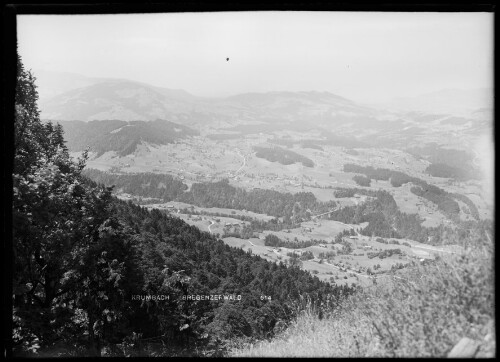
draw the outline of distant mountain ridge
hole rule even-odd
[[[253,134],[269,134],[277,136],[283,129],[301,134],[313,132],[319,144],[341,145],[345,147],[389,147],[404,148],[439,140],[453,148],[465,144],[459,140],[475,138],[491,129],[493,112],[487,100],[492,93],[482,89],[479,95],[467,97],[467,93],[451,91],[438,92],[418,98],[431,109],[436,101],[441,111],[405,110],[386,110],[368,106],[328,92],[308,91],[275,91],[263,93],[247,93],[221,98],[209,98],[195,96],[183,90],[169,89],[131,80],[103,78],[90,78],[72,74],[60,74],[51,80],[47,74],[42,74],[39,90],[44,95],[39,103],[42,119],[60,121],[78,121],[77,125],[64,124],[71,148],[82,149],[80,137],[99,150],[107,149],[109,143],[116,146],[113,150],[121,154],[135,148],[141,139],[151,144],[165,144],[197,132],[214,139],[237,138]],[[117,120],[124,122],[142,122],[140,127],[126,127],[117,134],[109,133],[115,130],[113,123],[108,126],[100,126],[107,136],[96,136],[95,140],[89,136],[93,131],[80,122]],[[178,129],[184,129],[181,133],[172,132],[172,128],[160,131],[167,132],[164,139],[154,134],[155,125],[142,124],[160,119],[179,125]],[[477,108],[466,114],[453,114],[457,109],[465,106]],[[142,134],[139,138],[133,133],[133,129]],[[434,99],[433,103],[425,101],[426,97]],[[454,132],[454,140],[449,138],[450,132]],[[46,98],[49,93],[57,95]],[[104,144],[97,146],[100,139]]]
[[[42,72],[38,80],[40,97],[39,105],[42,119],[72,120],[89,121],[93,120],[116,119],[127,121],[139,120],[146,121],[157,119],[175,119],[198,118],[202,113],[205,120],[211,120],[215,114],[218,120],[240,120],[262,118],[279,117],[286,120],[297,120],[304,116],[332,115],[344,117],[373,115],[376,111],[330,92],[297,92],[279,91],[263,93],[246,93],[223,98],[208,98],[194,96],[183,90],[168,89],[126,79],[92,78],[69,73]]]
[[[473,116],[477,111],[493,110],[494,93],[492,89],[488,88],[480,88],[476,89],[463,90],[459,89],[446,89],[428,93],[413,97],[399,97],[383,105],[388,108],[396,110],[413,111],[420,111],[432,113],[444,113],[456,115],[460,115]]]
[[[163,119],[180,120],[197,119],[193,122],[201,122],[200,117],[211,122],[215,118],[220,121],[235,120],[257,120],[264,121],[278,117],[284,120],[303,120],[308,121],[308,117],[343,119],[366,117],[385,118],[388,114],[412,111],[470,117],[476,119],[491,118],[493,106],[493,90],[488,88],[470,90],[448,89],[424,94],[414,97],[400,97],[383,104],[364,105],[328,92],[308,91],[295,92],[285,91],[275,91],[263,93],[245,93],[222,98],[197,97],[181,89],[170,89],[132,80],[107,78],[94,78],[72,73],[39,71],[35,71],[40,99],[39,105],[42,119],[75,120],[85,121],[111,119],[118,119],[126,121]]]

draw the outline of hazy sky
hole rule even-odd
[[[327,91],[359,101],[380,101],[397,96],[409,96],[449,88],[469,89],[474,88],[493,87],[493,13],[395,13],[373,12],[287,12],[235,12],[111,15],[23,15],[18,17],[18,36],[19,50],[26,68],[71,72],[94,77],[126,78],[174,89],[183,89],[195,95],[206,96],[223,96],[246,92],[317,90]]]

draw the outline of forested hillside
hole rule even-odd
[[[438,146],[436,143],[431,143],[421,147],[414,147],[406,150],[407,152],[418,158],[424,158],[431,162],[431,164],[426,170],[426,172],[435,177],[444,177],[453,178],[459,180],[479,179],[478,170],[474,167],[472,155],[462,150],[449,149]]]
[[[140,207],[114,198],[111,188],[95,183],[82,175],[87,155],[74,162],[69,155],[61,126],[40,122],[36,101],[37,94],[33,76],[25,71],[19,58],[15,124],[15,154],[13,174],[13,246],[14,250],[13,297],[13,347],[15,356],[53,356],[216,355],[221,353],[230,338],[256,339],[271,336],[278,325],[290,321],[306,299],[314,304],[337,305],[340,297],[351,292],[350,288],[330,285],[300,269],[266,261],[248,251],[229,247],[213,236],[159,211],[150,212]]]
[[[82,151],[88,148],[99,156],[108,151],[116,151],[119,156],[125,156],[135,151],[138,144],[145,142],[153,144],[164,144],[173,143],[175,140],[198,134],[198,132],[185,126],[164,120],[158,120],[149,122],[141,121],[131,121],[127,122],[118,120],[106,120],[85,122],[81,121],[60,121],[66,136],[64,136],[70,151]]]
[[[356,224],[364,222],[370,222],[365,228],[360,229],[360,233],[368,236],[391,237],[397,238],[401,237],[425,243],[437,245],[449,243],[454,243],[465,238],[470,234],[472,229],[483,229],[488,226],[489,221],[482,220],[476,221],[457,221],[454,227],[441,225],[434,227],[426,227],[422,225],[422,219],[416,214],[408,214],[400,211],[393,197],[389,192],[382,190],[377,191],[362,189],[350,189],[340,188],[335,193],[335,197],[351,197],[355,194],[367,195],[372,198],[366,202],[353,206],[347,206],[336,210],[327,216],[328,219],[340,221],[345,223]],[[464,196],[456,194],[449,195],[464,202],[469,199]],[[474,204],[468,206],[473,210]],[[424,198],[426,194],[422,194]]]
[[[470,170],[470,169],[466,170],[462,168],[450,166],[446,164],[442,163],[431,163],[424,171],[434,177],[451,178],[456,180],[465,181],[472,179],[478,179],[478,173]]]

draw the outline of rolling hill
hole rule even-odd
[[[153,120],[159,118],[167,118],[173,113],[182,113],[192,110],[192,102],[189,101],[190,95],[183,91],[167,90],[136,82],[124,80],[104,80],[98,83],[67,91],[41,103],[41,115],[43,119],[75,120],[88,121],[94,120],[117,119],[128,121],[133,120]]]

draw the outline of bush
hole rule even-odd
[[[311,251],[307,251],[305,252],[300,256],[300,260],[304,260],[303,261],[314,259],[314,256],[312,252]]]
[[[392,285],[372,291],[366,295],[371,301],[364,309],[380,342],[380,346],[384,356],[406,356],[421,357],[426,356],[445,357],[448,351],[464,336],[481,340],[485,337],[479,332],[494,316],[493,268],[491,263],[485,262],[484,254],[480,249],[461,254],[442,257],[434,263],[419,265],[409,269],[405,269],[401,279],[394,279]],[[488,257],[491,262],[491,254]]]

